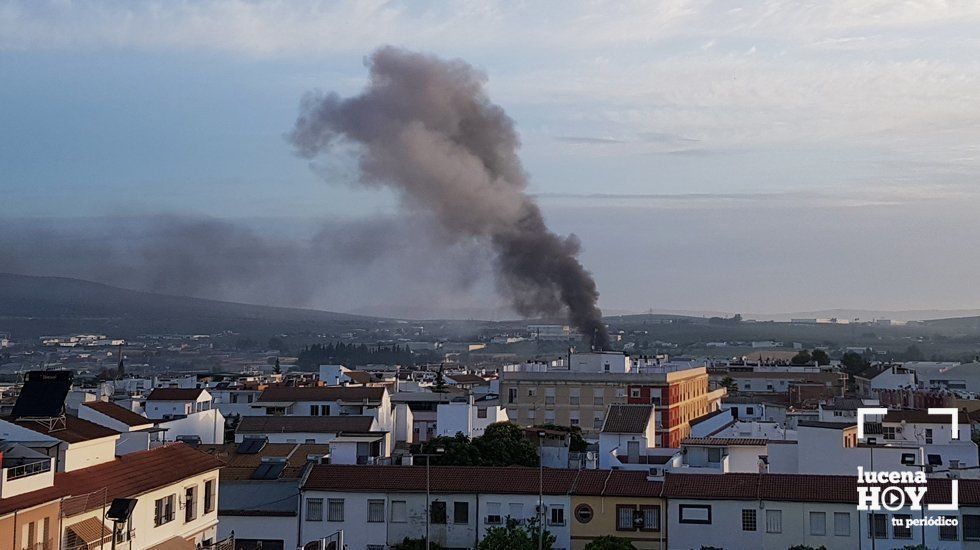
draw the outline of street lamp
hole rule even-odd
[[[421,457],[426,457],[426,501],[425,512],[426,516],[425,531],[426,550],[430,550],[430,523],[431,519],[430,500],[430,467],[431,457],[442,455],[445,451],[445,447],[436,447],[433,453],[427,453],[415,455]]]
[[[545,434],[542,430],[537,433],[539,441],[539,492],[538,517],[538,526],[539,530],[538,539],[538,549],[543,550],[544,515],[543,500],[543,441]]]

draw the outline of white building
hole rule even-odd
[[[487,426],[499,422],[507,422],[508,418],[506,410],[498,405],[486,406],[479,406],[469,401],[442,403],[437,405],[436,436],[454,437],[457,433],[461,433],[471,438],[482,436]]]

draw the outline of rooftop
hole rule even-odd
[[[375,419],[371,416],[242,416],[235,433],[305,433],[370,432]]]
[[[426,468],[419,466],[372,466],[318,465],[313,468],[304,485],[304,490],[359,492],[426,492]],[[430,480],[432,493],[537,494],[539,489],[539,469],[524,467],[486,467],[432,466]],[[646,472],[621,470],[578,470],[545,468],[543,472],[543,493],[551,495],[637,496],[655,497],[660,495],[661,483],[647,481]]]
[[[680,443],[683,445],[708,446],[766,446],[769,440],[765,438],[737,438],[715,437],[701,437],[697,438],[686,438]]]
[[[76,443],[114,436],[118,436],[121,433],[111,429],[80,418],[76,416],[66,415],[64,428],[58,426],[51,430],[42,422],[30,420],[13,420],[12,416],[3,419],[21,427],[70,443]]]
[[[267,388],[258,397],[257,402],[284,402],[307,401],[337,401],[360,402],[365,400],[372,401],[381,401],[386,390],[382,387],[318,386],[293,387],[289,386],[276,386]]]
[[[145,400],[149,401],[196,401],[205,390],[201,388],[154,388]]]
[[[221,482],[251,480],[253,474],[263,463],[263,459],[278,458],[284,458],[287,463],[277,479],[298,479],[310,455],[322,456],[329,455],[330,449],[329,445],[323,444],[268,443],[257,452],[250,454],[238,454],[239,443],[228,443],[219,445],[201,445],[196,448],[201,451],[212,455],[225,464],[221,474]]]
[[[127,425],[131,427],[153,424],[153,421],[143,416],[114,403],[103,401],[89,401],[81,405],[92,409],[102,414]]]
[[[644,433],[649,423],[655,408],[651,405],[611,405],[608,409],[601,431],[605,433]]]

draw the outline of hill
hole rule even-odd
[[[247,333],[267,334],[271,331],[319,331],[381,321],[370,317],[306,309],[263,306],[143,292],[75,279],[59,277],[45,277],[0,273],[0,332],[10,331],[19,337],[31,337],[46,334],[59,334],[80,331],[99,331],[127,337],[148,333],[209,333],[225,330]]]

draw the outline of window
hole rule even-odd
[[[496,525],[502,523],[501,510],[501,503],[497,502],[487,502],[487,514],[486,523]]]
[[[523,514],[523,504],[519,503],[509,503],[509,516],[510,518],[519,522],[524,519]]]
[[[185,499],[184,503],[185,517],[185,523],[195,520],[197,516],[196,495],[197,497],[197,486],[185,488]]]
[[[508,391],[508,403],[515,403],[517,399],[517,389],[515,388],[509,388]]]
[[[545,423],[548,424],[554,424],[555,422],[555,412],[553,411],[546,411],[545,414]]]
[[[893,528],[893,538],[898,539],[912,539],[912,531],[910,526],[906,526],[906,520],[912,519],[910,515],[897,514],[894,515],[892,524]]]
[[[722,448],[718,447],[711,447],[707,449],[707,459],[709,463],[720,463],[722,459]]]
[[[962,516],[963,520],[964,530],[963,532],[964,540],[971,541],[976,541],[980,540],[980,515],[965,514]]]
[[[630,391],[630,397],[633,398],[640,398],[641,396],[641,392],[639,388],[631,388]]]
[[[403,523],[407,522],[407,505],[406,501],[391,501],[391,523]]]
[[[597,413],[594,417],[593,427],[596,429],[601,429],[603,425],[604,421],[604,416],[601,414]]]
[[[617,518],[616,531],[631,531],[635,530],[634,521],[634,515],[635,507],[626,505],[617,505],[616,509],[617,513]]]
[[[545,405],[555,405],[555,388],[545,388]]]
[[[216,485],[215,480],[206,480],[204,484],[204,513],[206,514],[214,511],[214,506],[216,501],[215,496],[215,491]]]
[[[821,536],[826,535],[826,512],[810,512],[809,517],[810,535]]]
[[[927,464],[931,466],[942,466],[942,459],[941,455],[937,454],[927,454]]]
[[[915,465],[915,453],[902,453],[901,458],[901,465]]]
[[[454,502],[454,508],[453,523],[464,525],[469,523],[469,502],[458,502]]]
[[[580,523],[585,524],[589,523],[593,517],[594,513],[592,509],[589,505],[585,504],[581,504],[576,507],[574,512],[576,520]]]
[[[746,409],[746,414],[747,416],[751,416],[754,415],[754,407],[750,406],[747,406]]]
[[[160,499],[155,500],[154,526],[160,526],[174,520],[176,495],[170,495]]]
[[[850,536],[851,532],[850,525],[850,514],[847,512],[834,512],[834,532],[835,536]]]
[[[477,417],[481,419],[486,419],[487,417],[487,409],[485,408],[479,408],[477,412]]]
[[[533,410],[528,410],[527,413],[527,417],[529,421],[530,425],[531,423],[532,425],[535,418],[535,411]]]
[[[896,432],[896,428],[893,426],[885,426],[882,428],[883,438],[886,440],[893,440],[897,438],[895,436]]]
[[[660,531],[660,506],[642,505],[639,508],[643,518],[641,530],[646,531]]]
[[[869,537],[877,539],[887,539],[887,516],[883,514],[871,514],[869,522]]]
[[[754,509],[742,509],[742,531],[751,531],[753,532],[757,530],[757,511]]]
[[[565,519],[564,508],[558,505],[554,505],[549,508],[549,514],[548,525],[555,526],[561,526],[565,525]]]
[[[433,524],[447,524],[447,507],[446,502],[437,500],[431,503],[430,512],[430,522]]]
[[[926,444],[933,444],[933,431],[930,427],[925,430],[925,436]]]
[[[941,525],[939,528],[939,540],[952,541],[958,540],[958,527],[955,523],[951,525]],[[947,521],[947,523],[954,522],[958,519],[954,516],[943,516]]]
[[[580,416],[578,411],[570,411],[569,416],[569,421],[571,426],[580,426]]]
[[[368,500],[368,522],[377,523],[385,522],[385,501],[378,499]]]
[[[307,498],[306,503],[306,521],[323,521],[323,498]]]
[[[328,499],[328,516],[327,520],[331,522],[344,522],[344,499]]]
[[[310,405],[310,416],[319,416],[319,406],[317,405]]]
[[[569,390],[569,405],[580,405],[580,389],[574,388]]]
[[[602,394],[600,393],[596,393],[593,398],[593,404],[596,405],[603,405],[604,403],[604,399]]]
[[[679,523],[694,524],[711,524],[711,505],[679,505]]]
[[[766,510],[766,533],[782,533],[782,523],[781,510]]]

